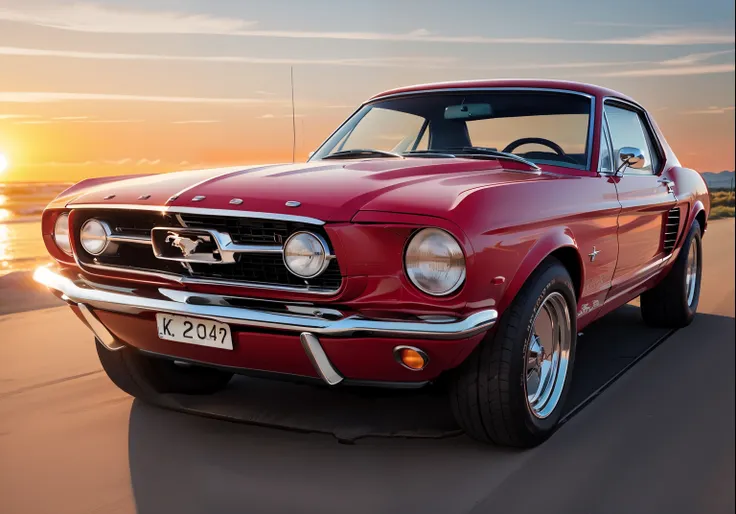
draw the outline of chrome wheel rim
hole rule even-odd
[[[692,240],[688,253],[686,268],[685,282],[687,294],[687,300],[688,306],[692,306],[695,297],[697,281],[698,267],[698,255],[696,242]]]
[[[529,337],[525,359],[525,385],[528,409],[536,417],[542,419],[547,417],[552,413],[559,403],[566,381],[571,344],[571,318],[565,297],[560,292],[554,292],[546,297],[534,315],[533,328]]]

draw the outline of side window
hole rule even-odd
[[[611,173],[615,169],[613,165],[609,142],[609,136],[606,124],[603,122],[601,132],[599,159],[599,163],[598,167],[600,172],[607,172]]]
[[[645,158],[645,166],[640,169],[625,168],[624,173],[639,173],[652,174],[657,168],[657,156],[653,149],[646,129],[639,115],[634,111],[610,105],[605,105],[605,111],[613,147],[615,167],[620,164],[617,157],[620,149],[626,146],[640,148]]]

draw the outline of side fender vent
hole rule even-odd
[[[676,244],[678,238],[680,222],[680,207],[674,207],[668,212],[666,224],[664,232],[664,239],[663,248],[665,253],[670,254],[673,250]]]

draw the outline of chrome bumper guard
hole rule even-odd
[[[357,336],[372,336],[398,338],[440,339],[447,340],[467,338],[489,330],[497,321],[497,311],[490,309],[476,312],[465,318],[439,321],[409,321],[375,320],[356,315],[351,315],[337,319],[329,319],[317,316],[265,311],[229,305],[222,296],[194,293],[158,288],[159,298],[141,296],[129,288],[96,285],[81,279],[73,280],[46,267],[40,267],[34,273],[34,280],[55,292],[68,303],[80,305],[83,314],[95,333],[100,332],[104,337],[103,343],[112,349],[120,348],[89,308],[136,315],[146,312],[157,312],[207,318],[239,327],[287,331],[299,336],[306,353],[325,382],[333,386],[343,379],[329,362],[316,336],[352,337]]]

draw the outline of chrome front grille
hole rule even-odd
[[[670,254],[673,250],[677,242],[679,232],[680,220],[680,207],[673,207],[668,213],[664,233],[663,249],[666,254]]]
[[[72,216],[72,228],[78,251],[77,257],[81,266],[98,269],[114,269],[133,270],[138,272],[171,274],[183,277],[186,281],[244,285],[280,289],[284,288],[325,293],[338,290],[343,282],[337,259],[332,259],[326,271],[316,278],[305,280],[290,273],[284,264],[279,249],[292,233],[302,230],[308,230],[320,235],[329,243],[328,235],[322,226],[287,220],[277,220],[232,216],[218,216],[164,212],[115,209],[77,209]],[[235,262],[211,264],[190,262],[186,263],[157,258],[151,243],[151,230],[155,227],[165,227],[210,230],[228,234],[234,243],[242,248],[257,247],[277,250],[273,253],[235,253]],[[79,241],[79,231],[84,222],[93,217],[109,224],[116,245],[115,251],[96,256],[85,253]]]

